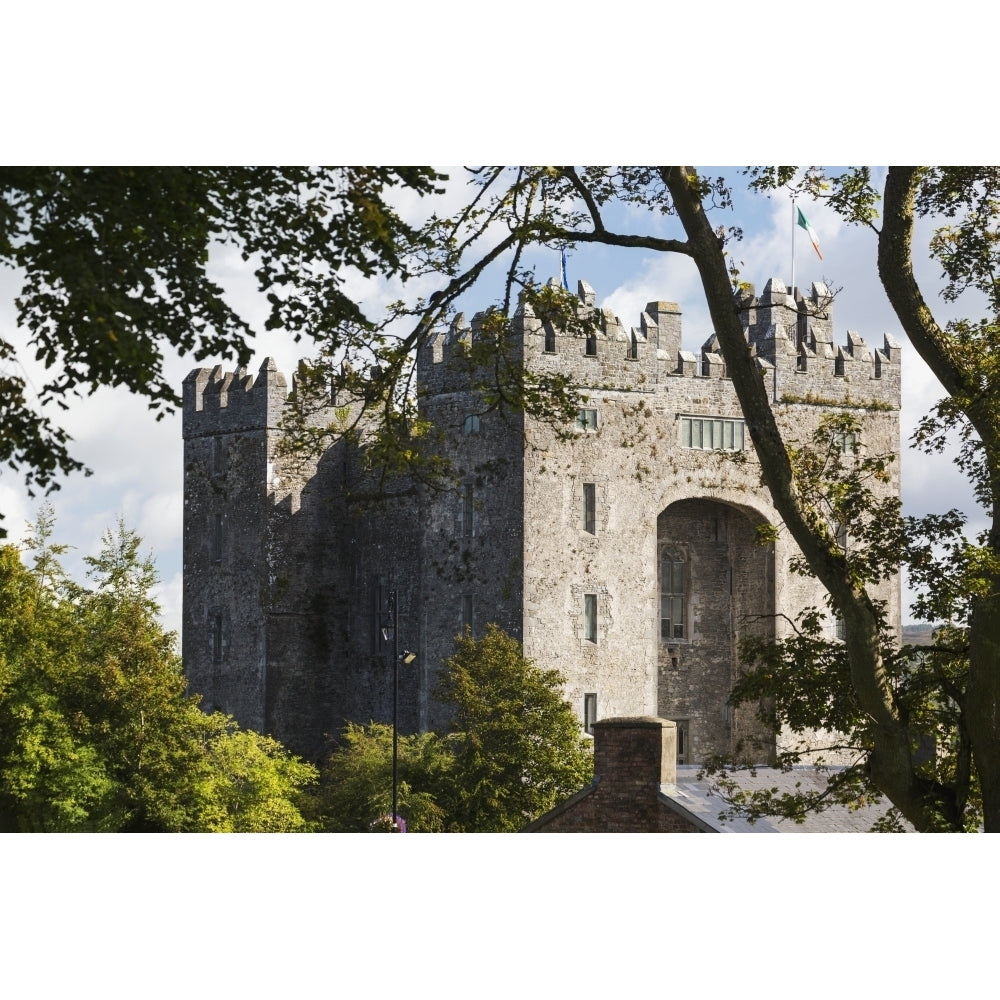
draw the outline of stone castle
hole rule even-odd
[[[579,282],[579,309],[600,319],[597,334],[576,337],[551,328],[523,306],[513,320],[514,348],[528,367],[571,375],[581,395],[578,418],[569,436],[538,420],[489,413],[453,359],[479,333],[481,313],[467,327],[462,317],[419,351],[417,367],[421,412],[444,432],[443,449],[460,474],[453,490],[429,491],[401,480],[388,488],[380,505],[361,502],[368,474],[360,449],[343,439],[315,460],[293,460],[281,446],[289,384],[269,361],[255,378],[244,371],[195,370],[184,380],[184,573],[183,658],[190,689],[246,726],[275,735],[295,751],[317,759],[346,722],[392,718],[392,644],[381,635],[393,594],[398,627],[395,649],[417,652],[415,663],[399,666],[399,721],[402,732],[431,728],[443,721],[434,693],[437,670],[465,625],[478,634],[492,621],[522,641],[527,657],[565,676],[565,694],[587,731],[600,718],[658,716],[676,722],[678,762],[691,763],[733,749],[745,736],[764,736],[752,711],[728,708],[741,638],[751,633],[780,636],[788,626],[782,616],[825,601],[822,587],[788,568],[796,549],[783,531],[769,547],[757,543],[756,526],[778,522],[715,337],[696,354],[681,348],[681,310],[672,302],[649,302],[633,328],[596,306],[595,290]],[[873,453],[899,453],[900,347],[888,334],[877,349],[849,330],[844,346],[834,342],[831,295],[819,284],[804,296],[772,278],[758,297],[751,289],[737,299],[747,336],[772,392],[774,411],[791,439],[807,439],[824,415],[843,409],[862,420],[861,446]],[[900,627],[899,579],[881,585],[892,625]],[[899,491],[898,466],[887,489]]]

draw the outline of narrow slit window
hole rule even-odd
[[[675,553],[665,552],[661,559],[661,640],[683,639],[685,635],[686,601],[686,569],[684,561]]]
[[[213,622],[213,633],[212,637],[213,649],[213,663],[221,663],[223,656],[223,619],[221,615],[215,615]]]
[[[584,636],[585,640],[593,643],[597,642],[597,594],[584,594]]]
[[[466,537],[472,537],[474,534],[474,520],[475,506],[474,487],[472,483],[466,483],[463,488],[461,513],[462,529],[462,534]]]
[[[688,719],[675,720],[676,732],[676,762],[679,764],[687,764],[691,752],[690,745],[690,724]]]
[[[583,483],[583,500],[582,523],[583,530],[591,534],[596,534],[596,485],[593,483]]]
[[[584,730],[588,735],[593,735],[593,725],[597,720],[597,695],[595,691],[594,693],[586,693],[584,696]]]
[[[219,476],[225,473],[226,459],[224,443],[221,438],[216,437],[212,439],[212,471],[213,475]]]

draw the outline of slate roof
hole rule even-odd
[[[725,833],[849,833],[869,832],[874,822],[888,811],[890,804],[885,798],[880,804],[852,811],[845,806],[833,806],[821,813],[811,814],[800,824],[788,819],[764,818],[753,824],[742,818],[721,821],[718,815],[727,808],[724,800],[711,790],[711,782],[707,779],[698,780],[699,767],[694,765],[677,765],[677,783],[660,785],[660,795],[669,801],[671,806],[686,815],[702,828]],[[757,768],[755,776],[748,772],[733,772],[732,776],[747,790],[776,788],[781,792],[794,792],[797,785],[806,790],[814,788],[819,792],[827,783],[824,774],[811,767],[799,767],[786,772],[761,766]]]

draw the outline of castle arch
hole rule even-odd
[[[744,637],[774,635],[775,571],[773,547],[757,543],[756,527],[767,520],[753,508],[704,497],[675,500],[660,513],[657,523],[657,576],[660,618],[657,629],[658,659],[658,714],[688,725],[689,760],[698,762],[713,754],[734,752],[738,744],[757,745],[751,756],[763,761],[769,757],[771,741],[750,709],[730,710],[728,696],[741,668],[739,646]]]

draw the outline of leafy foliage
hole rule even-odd
[[[814,533],[844,562],[846,577],[861,590],[906,566],[911,570],[911,583],[921,588],[916,609],[953,624],[940,630],[935,649],[900,648],[881,605],[875,604],[881,676],[901,724],[905,727],[912,770],[921,788],[925,829],[957,830],[976,829],[982,820],[982,805],[962,716],[968,666],[961,625],[985,577],[976,581],[962,532],[964,520],[957,512],[924,518],[902,517],[898,497],[881,495],[876,485],[885,479],[896,456],[870,456],[859,441],[857,418],[841,414],[822,419],[809,444],[789,445],[789,456],[800,492],[800,503]],[[777,794],[774,790],[745,791],[732,776],[733,760],[724,756],[706,762],[705,770],[728,800],[730,812],[752,819],[775,814],[801,821],[807,811],[820,811],[834,804],[863,805],[880,799],[880,789],[872,774],[871,761],[877,750],[877,727],[858,696],[848,644],[829,637],[824,609],[809,607],[796,615],[791,636],[775,641],[752,636],[741,643],[740,654],[745,667],[730,696],[732,706],[751,706],[772,733],[780,734],[774,765],[784,770],[810,762],[828,774],[825,790]],[[792,569],[811,576],[809,563],[797,556]],[[842,615],[840,605],[831,597],[827,611]],[[849,759],[847,767],[829,765]],[[952,573],[941,572],[950,561]]]
[[[253,331],[247,319],[235,312],[208,268],[213,247],[232,245],[253,268],[258,288],[268,303],[267,329],[286,329],[296,336],[319,341],[338,329],[365,339],[377,336],[377,325],[344,290],[350,276],[410,276],[407,255],[417,262],[422,239],[386,204],[386,190],[399,186],[423,195],[436,191],[442,177],[427,167],[271,168],[5,168],[0,171],[0,261],[24,273],[23,286],[16,301],[18,323],[28,334],[30,347],[53,377],[38,388],[38,403],[68,407],[67,397],[118,384],[145,397],[159,414],[181,402],[162,370],[164,349],[173,348],[196,359],[233,356],[245,365]],[[24,377],[15,371],[15,346],[0,336],[0,459],[24,476],[28,487],[57,488],[56,474],[81,470],[81,463],[69,454],[67,432],[30,403]]]
[[[316,767],[289,754],[276,739],[248,730],[241,730],[233,719],[219,712],[196,718],[202,729],[200,744],[205,757],[203,788],[204,799],[200,806],[199,827],[207,832],[244,832],[248,833],[303,832],[312,828],[303,815],[305,790],[314,785],[318,775]]]
[[[391,814],[392,747],[393,733],[391,725],[373,722],[367,726],[350,723],[343,734],[341,745],[330,755],[322,770],[320,784],[312,810],[322,828],[331,832],[369,832],[376,818]],[[447,740],[432,732],[414,735],[400,734],[398,741],[398,813],[405,818],[408,832],[440,832],[446,828],[446,808],[450,792],[449,784],[453,778],[454,756]]]
[[[44,507],[27,548],[35,553],[33,568],[25,568],[15,547],[0,548],[0,829],[15,831],[287,831],[307,828],[298,806],[300,791],[316,779],[316,769],[288,755],[274,740],[239,730],[231,718],[203,713],[186,693],[172,634],[162,631],[151,591],[157,580],[151,560],[139,555],[140,539],[122,523],[104,535],[102,552],[88,559],[93,589],[74,585],[59,570],[51,510]]]
[[[592,775],[592,760],[587,742],[581,737],[578,720],[560,693],[561,675],[556,670],[543,670],[524,657],[519,643],[495,625],[489,625],[483,639],[475,640],[469,630],[456,639],[456,652],[448,659],[439,692],[442,701],[455,709],[450,728],[455,740],[456,797],[453,820],[460,829],[501,832],[517,830],[584,786]]]
[[[514,832],[586,784],[592,776],[592,760],[588,742],[581,738],[577,719],[560,694],[561,675],[540,669],[524,657],[519,643],[493,624],[479,641],[468,632],[456,638],[455,653],[446,661],[440,695],[455,711],[448,731],[398,737],[399,812],[411,832]],[[329,756],[311,812],[324,830],[369,832],[377,819],[391,813],[392,727],[373,722],[367,726],[348,724],[341,745]]]

